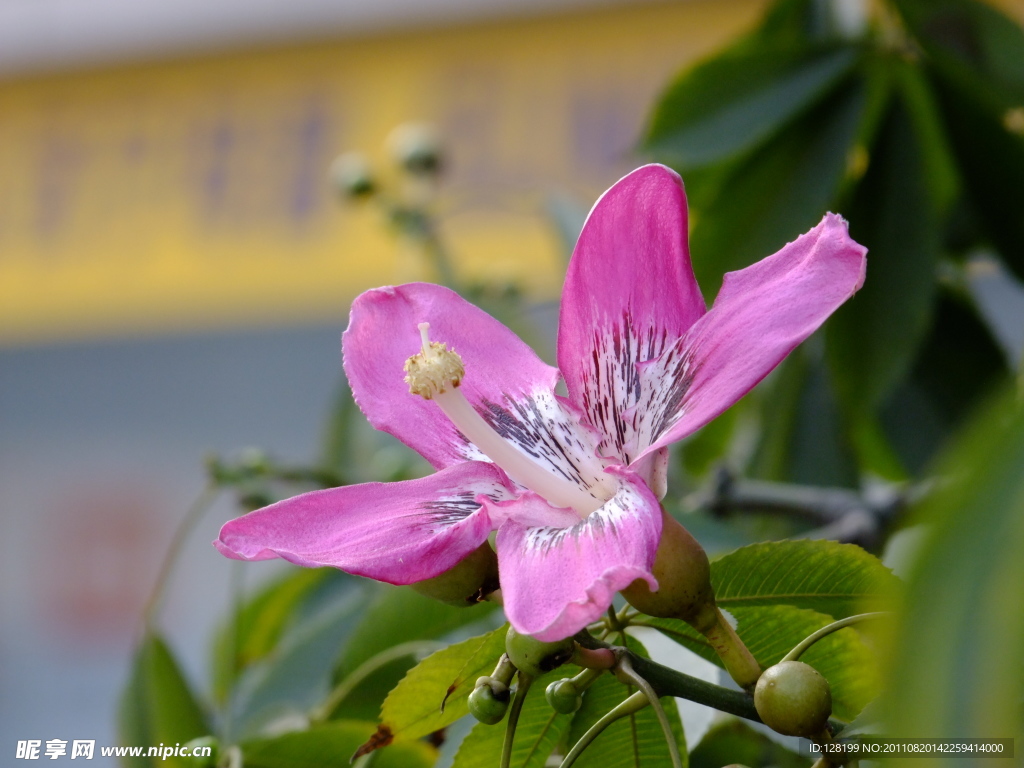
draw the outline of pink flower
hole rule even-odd
[[[866,250],[850,239],[843,218],[829,213],[814,229],[755,265],[727,275],[712,309],[707,311],[688,260],[686,199],[680,177],[661,165],[647,165],[621,179],[599,199],[587,219],[568,270],[562,299],[556,370],[543,362],[506,327],[450,290],[426,283],[370,290],[355,300],[343,339],[344,367],[358,404],[374,426],[396,436],[429,460],[438,472],[423,479],[342,487],[299,495],[226,523],[215,546],[228,557],[253,561],[279,556],[302,566],[330,566],[397,585],[433,578],[456,565],[497,530],[496,546],[505,611],[515,630],[549,641],[571,635],[602,615],[617,592],[639,578],[658,589],[651,570],[659,540],[668,445],[696,431],[740,399],[863,284]],[[462,358],[465,373],[460,386],[430,400],[410,394],[402,367],[422,346],[419,324],[428,323],[431,340],[452,346]],[[560,377],[565,379],[569,397],[554,394]]]

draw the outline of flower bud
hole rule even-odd
[[[552,709],[561,714],[572,714],[579,710],[582,705],[582,695],[571,679],[562,679],[549,684],[545,693],[546,698]]]
[[[710,579],[710,566],[706,553],[693,536],[674,518],[662,509],[662,532],[652,573],[659,583],[658,591],[652,592],[644,579],[638,579],[621,592],[631,605],[646,614],[657,617],[682,619],[704,632],[703,625],[715,622],[715,601]]]
[[[418,582],[411,585],[414,590],[426,596],[454,606],[465,607],[478,603],[499,587],[497,559],[495,554],[488,544],[484,543],[451,569],[433,578]]]
[[[376,183],[369,162],[363,154],[355,152],[348,152],[337,157],[333,162],[330,169],[330,176],[337,189],[343,196],[354,199],[368,197],[376,191]]]
[[[573,647],[572,637],[555,642],[542,642],[528,635],[520,634],[510,627],[506,637],[506,652],[510,661],[522,674],[532,677],[537,677],[558,667],[567,662],[572,657]]]
[[[427,124],[411,122],[400,125],[394,129],[388,137],[387,144],[397,164],[410,174],[426,176],[437,173],[440,169],[442,158],[440,143],[433,128]]]
[[[508,686],[489,677],[482,677],[477,680],[476,686],[468,698],[468,708],[473,717],[483,723],[490,725],[496,724],[502,720],[509,706],[510,694]]]
[[[825,729],[832,710],[832,702],[829,684],[813,667],[798,661],[784,661],[765,670],[757,682],[754,695],[755,708],[764,723],[777,732],[786,735],[813,738],[819,736]]]

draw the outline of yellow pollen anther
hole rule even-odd
[[[449,386],[458,388],[464,375],[464,367],[460,356],[441,342],[431,342],[428,335],[429,323],[420,323],[418,327],[422,338],[422,351],[408,358],[404,365],[405,381],[409,386],[410,392],[429,400],[437,394],[444,393]]]

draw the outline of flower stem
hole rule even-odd
[[[571,749],[562,762],[559,768],[569,768],[590,744],[611,724],[617,720],[636,713],[651,703],[651,699],[642,691],[637,691],[603,716],[587,731]]]
[[[761,667],[742,641],[719,608],[715,605],[713,621],[693,626],[704,635],[719,656],[733,680],[743,688],[749,690],[756,684],[761,672]]]
[[[648,699],[655,713],[661,727],[667,743],[673,768],[682,768],[682,763],[675,735],[672,730],[665,711],[656,692],[647,680],[637,674],[630,663],[629,656],[624,654],[620,659],[616,672],[620,674],[639,689]]]
[[[147,629],[152,629],[164,598],[170,578],[186,541],[205,513],[209,510],[217,496],[219,489],[212,483],[204,489],[190,507],[176,529],[171,543],[163,561],[151,594],[143,610],[143,619]]]
[[[511,760],[515,732],[520,714],[522,710],[529,689],[533,682],[533,678],[523,675],[521,671],[518,676],[518,684],[513,701],[510,707],[504,739],[500,764],[500,768],[509,768]]]
[[[803,640],[788,653],[781,661],[795,661],[817,641],[838,630],[862,621],[881,618],[890,614],[886,612],[871,612],[847,617],[836,621],[816,631]]]

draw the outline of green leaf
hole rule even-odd
[[[396,646],[414,641],[441,638],[476,624],[478,631],[494,626],[492,617],[497,607],[494,603],[483,603],[470,607],[454,607],[426,597],[407,587],[384,586],[360,618],[359,622],[347,640],[335,670],[335,679],[340,682],[374,657]],[[416,662],[410,654],[381,667],[359,684],[334,712],[331,717],[373,719],[378,715],[382,701]]]
[[[375,730],[374,723],[342,720],[329,723],[304,731],[291,732],[273,738],[249,740],[241,745],[246,768],[341,768],[349,766],[349,758]],[[374,768],[430,768],[437,759],[437,750],[423,742],[412,742],[393,746],[376,756],[373,763]]]
[[[827,326],[827,356],[844,409],[852,420],[867,419],[908,372],[929,324],[935,294],[937,265],[941,250],[939,214],[930,191],[934,187],[924,144],[918,137],[913,118],[904,98],[894,99],[872,151],[871,163],[847,211],[851,237],[868,247],[867,274],[862,290],[837,311]]]
[[[438,638],[465,626],[486,620],[497,608],[496,604],[487,602],[468,607],[450,606],[422,595],[407,587],[384,587],[381,593],[366,609],[357,628],[351,634],[337,666],[340,674],[350,671],[380,651],[398,644],[414,640]]]
[[[679,451],[680,459],[687,473],[692,476],[701,477],[705,475],[711,470],[728,454],[744,412],[749,406],[749,400],[744,399],[705,426],[695,435],[687,439]]]
[[[934,61],[930,74],[967,194],[988,238],[997,249],[1007,266],[1019,277],[1024,278],[1024,185],[1020,181],[1024,176],[1024,137],[1009,130],[1006,123],[1008,107],[1021,108],[1021,104],[1008,104],[992,93],[988,83],[965,68]]]
[[[538,678],[533,684],[525,701],[515,733],[510,768],[544,768],[548,757],[568,732],[573,716],[559,714],[552,710],[545,699],[545,690],[548,684],[563,678],[572,677],[580,671],[577,667],[565,666]],[[508,717],[494,726],[478,722],[460,746],[453,764],[453,768],[492,768],[500,763]]]
[[[245,604],[237,616],[228,616],[216,633],[212,646],[212,682],[215,698],[222,702],[227,698],[230,686],[240,671],[270,654],[276,646],[283,632],[307,596],[332,574],[331,569],[293,568],[265,587]]]
[[[300,606],[300,615],[284,633],[272,653],[245,669],[233,689],[230,705],[237,734],[243,737],[258,735],[262,730],[279,720],[303,716],[326,696],[331,684],[331,675],[340,647],[356,625],[365,609],[372,590],[369,583],[335,572],[328,575],[307,597]]]
[[[792,412],[790,425],[777,439],[786,441],[780,447],[786,458],[786,471],[781,480],[798,483],[855,487],[859,479],[855,458],[845,438],[840,409],[824,363],[817,354],[805,349],[805,376]],[[774,402],[770,401],[765,404],[765,410],[773,410]],[[774,439],[769,435],[765,435],[766,440]]]
[[[749,766],[773,765],[779,768],[807,768],[807,759],[785,748],[762,733],[755,730],[742,720],[728,719],[712,726],[699,743],[690,753],[690,768],[718,768],[722,766],[739,764]]]
[[[959,738],[1014,737],[1018,748],[1024,735],[1021,707],[1024,694],[1024,561],[1024,419],[1018,392],[1008,392],[977,420],[940,465],[935,475],[947,479],[940,493],[930,494],[913,515],[914,522],[926,525],[927,534],[908,573],[906,593],[895,630],[885,699],[888,736],[956,733]]]
[[[573,765],[577,768],[645,768],[669,765],[670,756],[663,732],[652,709],[647,707],[637,713],[617,721],[603,731]],[[597,679],[585,693],[582,707],[573,717],[568,738],[568,746],[575,744],[584,733],[605,714],[623,701],[637,689],[620,682],[611,675],[606,674]],[[685,767],[687,763],[687,752],[685,738],[674,698],[662,698],[661,702],[668,716]],[[647,657],[646,651],[636,639],[628,636],[626,643],[630,650]]]
[[[742,161],[731,165],[728,177],[712,187],[714,194],[709,200],[692,196],[694,226],[691,241],[694,270],[707,297],[716,293],[725,272],[743,268],[772,253],[815,225],[832,205],[847,168],[847,158],[857,136],[867,102],[868,89],[861,78],[842,82],[817,106]]]
[[[211,733],[202,709],[191,690],[169,648],[159,636],[147,632],[134,655],[129,681],[121,696],[118,720],[121,743],[128,745],[150,745],[183,743]],[[142,757],[125,759],[123,764],[135,766],[186,766],[190,761],[180,758],[170,757],[166,759]]]
[[[489,674],[494,668],[505,649],[507,625],[489,633],[450,646],[429,656],[412,669],[385,699],[381,711],[381,724],[377,732],[385,739],[415,739],[434,732],[449,725],[468,713],[467,699],[478,677]]]
[[[923,471],[935,452],[985,394],[995,390],[999,382],[1005,383],[1009,373],[1004,355],[986,327],[966,300],[947,291],[941,291],[928,338],[922,346],[910,374],[887,401],[881,412],[882,424],[889,439],[910,469],[916,474]]]
[[[682,171],[722,161],[757,147],[819,100],[842,78],[852,70],[858,52],[851,47],[815,53],[789,50],[761,50],[717,56],[683,73],[659,100],[644,139],[644,149]]]
[[[830,634],[816,643],[801,656],[801,660],[813,666],[829,681],[833,699],[833,712],[839,719],[850,720],[878,693],[878,678],[877,661],[857,630],[849,628]],[[789,651],[810,634],[832,622],[833,618],[823,614],[786,605],[729,608],[737,622],[737,632],[759,663],[765,668],[779,662]],[[644,618],[643,623],[654,627],[667,636],[711,662],[722,666],[720,659],[705,639],[684,622],[672,619]]]
[[[715,561],[711,567],[712,582],[718,605],[731,611],[739,607],[766,605],[789,605],[841,618],[868,610],[874,610],[895,596],[901,583],[877,558],[854,545],[821,540],[798,540],[759,543],[742,548]]]
[[[894,4],[921,45],[932,55],[948,57],[959,63],[968,65],[982,75],[1017,93],[1024,99],[1024,31],[1017,22],[987,4],[973,0],[895,0]]]

